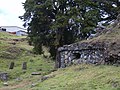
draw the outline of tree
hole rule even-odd
[[[24,20],[25,22],[24,26],[28,26],[28,31],[30,39],[34,46],[34,50],[38,53],[42,53],[42,45],[49,47],[51,52],[52,56],[56,56],[55,55],[57,48],[66,44],[70,44],[79,40],[81,40],[87,38],[91,33],[95,33],[94,29],[98,24],[99,22],[106,21],[105,23],[109,23],[111,20],[116,19],[117,16],[119,12],[118,13],[120,6],[120,2],[117,1],[119,0],[26,0],[25,4],[24,2],[24,7],[25,11],[24,15],[20,17],[20,18]]]

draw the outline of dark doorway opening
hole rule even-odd
[[[80,59],[81,55],[80,53],[73,53],[74,57],[74,59]]]

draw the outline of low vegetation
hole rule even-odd
[[[4,33],[6,36],[6,37],[10,35],[11,36],[9,38],[0,37],[0,72],[7,72],[9,76],[8,80],[7,82],[3,81],[0,81],[0,90],[120,90],[120,71],[119,73],[120,68],[119,66],[109,65],[91,65],[89,64],[73,65],[69,67],[65,68],[61,68],[57,70],[54,69],[54,62],[49,58],[51,57],[42,57],[45,55],[35,55],[32,51],[33,47],[28,45],[27,41],[26,41],[25,37],[22,37],[12,36],[10,34]],[[119,27],[116,27],[112,30],[105,34],[88,41],[90,42],[102,41],[106,41],[106,44],[108,41],[108,44],[111,43],[115,42],[119,44],[119,40],[120,32]],[[23,62],[27,62],[27,68],[26,70],[22,70],[22,64]],[[9,66],[11,62],[14,62],[15,64],[14,69],[9,69]],[[46,55],[50,56],[49,55],[46,51],[45,54]],[[40,74],[38,75],[32,75],[34,74]],[[7,83],[7,87],[5,84],[3,83]],[[119,50],[119,45],[117,49]],[[43,50],[47,50],[49,49],[45,49]],[[0,33],[1,35],[1,31]]]
[[[9,88],[8,86],[7,90],[11,89],[10,87],[14,86],[19,85],[19,83],[21,83],[25,81],[28,81],[29,84],[30,83],[31,83],[35,81],[35,80],[34,76],[30,75],[34,72],[40,73],[41,75],[39,76],[45,75],[51,72],[54,68],[54,63],[51,59],[45,58],[41,55],[36,55],[32,52],[32,48],[34,47],[28,45],[26,37],[21,37],[4,32],[0,32],[0,73],[6,73],[4,72],[8,73],[9,76],[8,79]],[[22,66],[23,62],[27,62],[27,68],[26,70],[22,70]],[[0,81],[0,85],[1,89],[0,90],[4,90],[7,87],[3,88],[4,84],[4,82],[2,81]],[[14,62],[14,67],[13,69],[9,69],[10,63],[13,62]],[[31,81],[29,82],[29,79]],[[17,87],[13,87],[15,88]]]
[[[37,86],[31,89],[34,90],[41,90],[39,89],[44,90],[120,90],[120,73],[119,71],[120,67],[110,66],[101,66],[87,65],[83,65],[85,64],[82,65],[74,66],[63,69],[59,69],[59,70],[55,72],[50,74],[50,77],[52,74],[53,78],[49,78],[49,79],[42,82],[39,82]]]

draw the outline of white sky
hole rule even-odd
[[[23,2],[27,1],[25,0],[0,0],[0,26],[15,26],[24,27],[22,26],[24,22],[21,22],[23,21],[18,18],[18,17],[23,15],[24,13],[24,11],[22,3]]]

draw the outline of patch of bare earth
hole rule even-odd
[[[0,88],[0,90],[10,90],[19,89],[29,85],[33,83],[28,80],[25,81],[23,81],[18,84],[14,85],[16,84],[12,85],[11,85]],[[29,90],[31,89],[27,89],[25,90]]]

